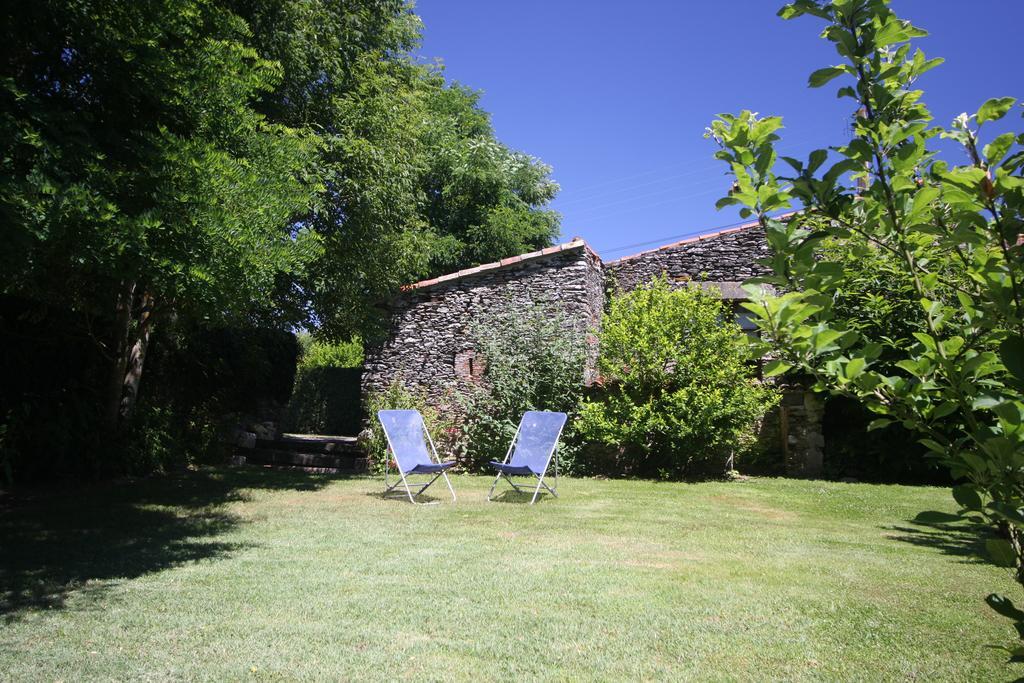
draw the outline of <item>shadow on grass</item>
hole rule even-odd
[[[0,616],[9,623],[34,610],[62,609],[71,593],[94,594],[105,590],[104,581],[137,577],[191,562],[222,557],[249,546],[217,539],[244,522],[224,509],[224,504],[245,499],[245,489],[312,491],[329,483],[331,476],[252,469],[226,469],[182,473],[160,478],[72,487],[52,487],[23,492],[6,499],[0,513]]]
[[[383,490],[366,492],[367,497],[379,500],[410,504],[409,497],[404,488],[399,488],[389,492]],[[415,495],[416,487],[412,487],[415,501],[419,504],[437,504],[445,502],[452,503],[450,495],[447,495],[447,490],[444,490],[445,495],[442,497],[426,493]]]
[[[527,491],[516,491],[512,489],[507,489],[491,497],[491,502],[511,504],[530,504],[534,494],[533,490]],[[553,498],[550,494],[542,491],[537,497],[537,503],[546,502]]]
[[[934,548],[947,555],[962,558],[964,562],[985,562],[985,539],[991,536],[989,528],[944,513],[926,512],[907,522],[914,526],[898,526],[886,527],[894,533],[890,538],[922,547]]]

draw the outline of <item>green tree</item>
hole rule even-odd
[[[322,240],[323,250],[302,277],[287,282],[277,305],[306,317],[325,336],[344,340],[356,333],[372,334],[379,317],[375,305],[412,281],[550,245],[558,231],[558,215],[545,207],[559,188],[547,177],[551,169],[535,159],[508,149],[496,139],[487,114],[478,105],[478,94],[459,85],[449,85],[439,67],[415,63],[407,53],[419,41],[420,21],[405,0],[366,1],[341,4],[324,0],[232,2],[231,6],[252,27],[252,41],[260,56],[281,65],[283,76],[275,90],[262,94],[258,108],[270,119],[290,126],[316,129],[322,144],[312,161],[325,186],[317,204],[295,224],[310,227]]]
[[[649,285],[613,298],[601,325],[599,369],[605,390],[584,404],[579,424],[582,439],[594,439],[618,450],[623,468],[631,474],[676,478],[697,472],[724,472],[732,459],[753,443],[756,424],[779,398],[775,388],[757,381],[749,364],[745,338],[728,305],[717,296],[698,287],[671,288],[664,276]]]
[[[372,336],[378,321],[376,305],[410,282],[548,246],[559,232],[558,214],[546,208],[559,186],[549,179],[550,168],[534,158],[508,149],[496,139],[487,114],[478,106],[478,94],[459,86],[446,84],[443,73],[435,67],[367,59],[357,86],[357,95],[339,99],[334,120],[340,129],[324,162],[329,182],[324,208],[312,217],[312,225],[324,237],[325,249],[300,291],[311,294],[316,320],[323,334],[342,338],[356,330]]]
[[[139,393],[148,340],[156,325],[202,326],[318,327],[325,338],[348,339],[374,326],[378,304],[402,285],[431,273],[548,244],[557,230],[556,216],[543,208],[556,189],[542,164],[500,146],[473,94],[447,84],[439,69],[415,63],[407,53],[419,38],[420,22],[405,0],[256,0],[195,0],[124,3],[111,0],[17,3],[0,28],[0,134],[0,231],[6,247],[0,255],[0,297],[19,311],[13,317],[57,338],[90,340],[102,372],[88,364],[74,391],[100,405],[108,434],[122,427]],[[21,411],[21,395],[0,399],[0,414]],[[9,429],[4,444],[18,442]]]
[[[430,275],[442,274],[481,263],[549,246],[560,230],[558,213],[544,208],[554,197],[559,188],[548,176],[552,169],[536,159],[511,150],[497,140],[487,113],[479,107],[479,93],[458,85],[445,86],[438,73],[425,83],[429,124],[425,130],[426,168],[419,182],[423,198],[422,217],[440,239],[430,261]]]
[[[147,341],[155,321],[172,314],[222,318],[244,315],[263,307],[281,274],[299,274],[319,248],[316,234],[291,222],[311,204],[321,184],[306,163],[320,142],[309,132],[269,121],[252,107],[253,100],[281,83],[280,65],[262,58],[246,43],[251,31],[237,16],[210,1],[131,3],[95,1],[45,2],[21,3],[5,19],[0,57],[5,76],[0,82],[0,205],[3,217],[2,293],[34,302],[40,316],[48,307],[72,310],[81,322],[77,333],[90,336],[109,363],[103,398],[105,421],[110,430],[131,410],[139,385]]]
[[[1017,580],[1024,585],[1024,339],[1021,233],[1024,228],[1024,136],[1003,132],[982,145],[982,125],[1003,118],[1017,102],[1007,96],[986,101],[974,114],[961,114],[947,130],[934,126],[915,79],[941,62],[911,48],[910,41],[927,33],[895,15],[884,0],[836,0],[830,3],[800,0],[779,11],[784,19],[810,14],[826,21],[823,37],[832,42],[844,62],[812,72],[809,85],[819,87],[838,77],[847,80],[837,93],[854,101],[853,138],[835,149],[839,162],[829,165],[826,150],[813,151],[807,163],[785,158],[796,174],[782,181],[773,172],[780,119],[751,114],[723,115],[709,129],[737,182],[719,205],[740,204],[742,215],[757,215],[773,248],[768,281],[787,290],[782,296],[765,296],[752,289],[757,299],[750,307],[777,358],[769,365],[773,374],[795,367],[815,374],[822,389],[857,398],[878,415],[877,426],[897,421],[918,433],[922,442],[962,483],[952,490],[966,517],[988,523],[996,533],[986,540],[987,555],[996,563],[1015,569]],[[837,294],[863,289],[862,273],[820,246],[826,237],[852,255],[881,259],[897,268],[891,273],[917,304],[908,339],[895,339],[837,303]],[[937,158],[931,146],[939,135],[961,144],[968,162],[956,166]],[[989,595],[988,604],[1013,620],[1024,637],[1024,614],[1003,596]],[[769,217],[796,198],[807,210],[787,223]],[[1014,660],[1024,660],[1024,647],[1012,649]]]

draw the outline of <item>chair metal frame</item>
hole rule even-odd
[[[531,475],[537,478],[537,484],[534,490],[530,505],[535,503],[542,488],[546,490],[557,499],[558,471],[558,462],[557,447],[565,423],[563,422],[557,433],[545,463],[544,471],[539,475],[531,471]],[[510,476],[528,476],[526,475],[510,475],[500,469],[487,496],[488,502],[492,501],[492,494],[503,476],[517,493],[528,492],[532,486],[528,487],[517,483]],[[523,423],[521,419],[502,464],[508,464],[518,441]],[[554,459],[554,489],[543,481],[551,464],[552,458]]]
[[[403,491],[397,490],[398,486],[403,486],[410,502],[416,505],[437,505],[441,501],[418,502],[414,499],[421,494],[438,479],[443,477],[448,487],[452,497],[452,503],[456,502],[456,495],[447,474],[447,470],[442,470],[437,473],[427,482],[412,482],[412,488],[419,487],[414,494],[410,487],[410,483],[407,477],[407,473],[402,471],[396,456],[395,463],[399,478],[394,484],[389,484],[389,476],[391,460],[394,455],[394,451],[390,435],[381,420],[382,426],[388,445],[384,471],[385,490],[382,496],[387,497],[396,491],[400,496]],[[425,436],[434,460],[437,464],[441,464],[436,448],[420,414],[422,431]],[[417,474],[410,470],[409,474]],[[430,476],[429,472],[424,475]]]

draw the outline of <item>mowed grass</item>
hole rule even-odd
[[[379,480],[336,478],[252,469],[202,471],[161,479],[37,493],[0,511],[0,680],[85,680],[504,679],[825,680],[1000,680],[1014,673],[990,645],[1010,643],[1012,630],[982,602],[989,591],[1015,591],[1008,574],[969,556],[977,537],[961,528],[919,526],[910,521],[923,509],[952,510],[953,504],[945,489],[768,479],[693,484],[562,479],[559,498],[528,506],[517,498],[487,504],[488,478],[454,476],[459,503],[420,507],[379,497]]]

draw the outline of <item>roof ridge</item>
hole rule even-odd
[[[570,241],[522,254],[487,263],[402,286],[400,290],[404,292],[428,287],[445,282],[457,280],[483,272],[502,268],[556,253],[582,247],[597,260],[603,263],[603,259],[582,237],[574,236]],[[660,251],[745,230],[759,226],[759,222],[754,221],[737,226],[695,236],[623,257],[606,263],[610,265]],[[775,217],[779,219],[787,219],[799,212],[797,210]]]
[[[457,280],[479,273],[498,269],[561,252],[580,248],[584,248],[600,261],[600,256],[589,246],[583,238],[576,236],[569,241],[534,251],[505,258],[498,261],[490,262],[413,283],[402,287],[400,291],[409,291],[428,287],[445,282]]]
[[[760,226],[760,221],[753,221],[737,226],[701,234],[690,237],[671,243],[618,258],[614,260],[607,262],[609,265],[664,250],[676,247],[746,230]],[[785,220],[790,218],[798,213],[798,211],[792,211],[773,218]]]
[[[660,251],[713,238],[746,230],[758,226],[759,222],[755,221],[734,227],[697,235],[664,245],[621,257],[607,263],[611,264],[617,263]]]

